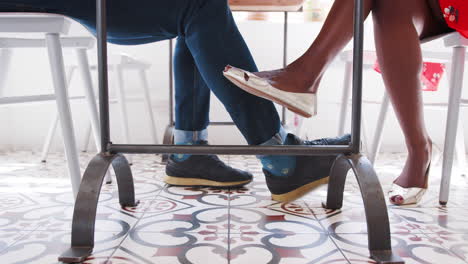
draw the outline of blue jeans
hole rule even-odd
[[[176,129],[190,131],[202,131],[209,125],[209,112],[210,90],[218,97],[249,144],[257,145],[267,141],[280,131],[281,125],[276,109],[271,102],[249,94],[230,83],[222,74],[224,67],[228,64],[251,71],[257,71],[254,61],[236,25],[226,0],[113,0],[108,2],[108,40],[112,43],[126,45],[136,45],[174,38],[178,38],[174,57]],[[7,0],[0,3],[0,11],[34,11],[58,13],[68,16],[86,26],[91,32],[95,33],[95,0]]]

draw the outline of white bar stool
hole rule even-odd
[[[2,53],[4,56],[3,63],[8,63],[11,58],[11,53],[9,49],[15,48],[36,47],[46,47],[48,52],[55,94],[45,95],[10,97],[2,98],[3,104],[9,104],[21,102],[31,102],[55,100],[57,104],[58,115],[60,120],[64,142],[68,168],[71,180],[73,192],[76,197],[81,180],[81,175],[79,163],[78,154],[74,132],[67,88],[67,81],[63,59],[62,49],[62,45],[76,48],[78,59],[83,69],[89,69],[85,50],[87,46],[83,44],[84,39],[80,38],[72,38],[61,41],[60,36],[68,33],[70,25],[70,20],[59,15],[23,13],[5,13],[0,15],[0,33],[39,33],[44,34],[45,39],[31,39],[3,38],[0,42],[0,48],[4,49]],[[99,141],[99,127],[96,102],[92,87],[88,85],[85,88],[85,93],[88,103],[93,127],[93,131]],[[82,70],[84,79],[90,78],[89,70]],[[1,77],[3,83],[7,71],[4,71]],[[9,67],[2,67],[3,70]]]
[[[448,108],[443,157],[442,176],[439,201],[441,205],[445,205],[448,200],[451,173],[453,164],[454,154],[456,150],[458,164],[462,171],[467,169],[463,122],[459,115],[459,108],[468,106],[468,100],[461,99],[461,91],[462,87],[465,58],[465,52],[468,41],[456,32],[443,37],[445,46],[453,49],[452,53],[448,52],[437,52],[423,51],[423,59],[434,59],[446,63],[446,71],[449,76],[449,99],[448,103],[425,103],[424,106],[440,109]],[[379,152],[383,131],[384,125],[390,105],[388,96],[385,91],[381,102],[362,101],[366,103],[372,103],[381,105],[372,145],[368,154],[370,162],[374,163]],[[346,63],[343,92],[338,133],[343,135],[347,114],[347,107],[349,96],[350,74],[352,70],[350,62],[352,59],[352,51],[342,52],[341,59]],[[366,50],[363,63],[370,67],[374,64],[377,58],[375,52]]]
[[[111,103],[118,103],[121,117],[121,124],[125,142],[129,144],[132,142],[129,130],[127,103],[130,100],[142,100],[148,116],[150,127],[150,135],[154,144],[158,144],[158,137],[156,129],[156,124],[151,101],[151,97],[147,75],[147,71],[151,67],[151,63],[130,56],[130,55],[123,53],[108,56],[109,72],[114,72],[114,84],[116,88],[116,98],[111,99]],[[124,73],[131,70],[136,71],[138,75],[138,78],[142,85],[143,97],[130,98],[126,95]],[[89,135],[90,127],[88,127],[88,132],[82,150],[87,152],[87,147],[89,144]],[[92,65],[90,69],[97,70],[96,65]]]
[[[126,54],[122,53],[120,54],[108,56],[109,72],[114,72],[114,82],[116,89],[116,97],[110,100],[111,103],[117,103],[119,107],[119,113],[121,117],[121,124],[123,133],[124,141],[129,144],[132,142],[129,130],[127,103],[129,99],[136,100],[142,100],[144,104],[149,121],[150,127],[150,135],[154,144],[158,144],[158,138],[156,130],[155,119],[151,102],[151,98],[147,76],[147,70],[151,67],[150,63],[134,58]],[[136,71],[143,88],[143,96],[138,98],[130,98],[126,95],[124,81],[124,71]],[[56,130],[58,119],[57,115],[53,122],[51,125],[45,142],[42,149],[42,161],[46,161],[52,140]],[[90,124],[86,130],[82,151],[86,152],[89,146],[92,124]],[[70,74],[73,75],[74,71],[77,67],[76,64],[68,67],[70,70]],[[96,70],[96,65],[91,65],[89,69],[92,70]],[[106,182],[108,183],[112,180],[107,177]]]

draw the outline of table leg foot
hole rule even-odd
[[[74,208],[71,239],[71,247],[59,257],[59,261],[70,263],[81,262],[87,258],[92,252],[94,245],[94,235],[96,216],[96,212],[101,188],[106,174],[111,163],[116,175],[119,194],[119,201],[122,206],[135,206],[139,203],[135,199],[133,179],[130,167],[126,158],[120,154],[114,154],[100,153],[93,158],[85,171],[76,200]]]
[[[85,261],[87,257],[91,255],[93,249],[88,247],[71,247],[61,255],[58,259],[60,262],[67,263],[79,263]]]
[[[404,262],[400,257],[393,254],[391,250],[375,250],[370,252],[371,254],[371,258],[374,260],[379,264],[403,264]]]

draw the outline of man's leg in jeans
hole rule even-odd
[[[179,37],[176,46],[174,60],[175,84],[175,112],[176,118],[175,123],[174,140],[175,144],[184,145],[202,145],[207,144],[207,128],[209,121],[210,91],[200,74],[192,56],[186,45],[184,37]],[[245,185],[253,179],[250,173],[235,169],[226,165],[216,155],[199,155],[173,154],[169,159],[166,168],[166,173],[165,182],[173,185],[206,186],[232,187]]]
[[[334,139],[325,139],[311,142],[303,141],[292,135],[286,136],[273,103],[247,93],[232,84],[221,74],[221,70],[228,64],[253,72],[257,71],[251,55],[236,25],[226,1],[221,0],[199,0],[203,3],[193,14],[191,18],[187,20],[183,27],[187,45],[203,78],[209,87],[224,105],[239,129],[250,145],[282,145],[347,144],[349,141],[349,137]],[[281,201],[293,200],[303,195],[326,181],[334,156],[319,157],[263,156],[261,159],[269,188],[274,199]]]
[[[222,70],[228,64],[254,71],[258,71],[254,61],[236,25],[226,1],[210,0],[203,0],[203,5],[195,12],[193,17],[189,19],[184,32],[187,45],[203,78],[209,87],[220,100],[249,144],[254,145],[264,144],[269,145],[279,145],[284,143],[286,133],[281,126],[279,116],[272,102],[249,94],[230,83],[222,74]],[[265,170],[279,176],[286,176],[294,170],[295,158],[285,156],[262,156],[261,160]]]
[[[174,57],[175,97],[175,121],[174,144],[196,144],[200,141],[207,141],[207,127],[209,123],[210,91],[206,84],[200,75],[189,50],[185,42],[185,38],[179,37],[177,40]],[[190,156],[179,154],[173,156],[176,160],[181,161],[186,159]]]

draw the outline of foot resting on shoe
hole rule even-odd
[[[177,161],[172,155],[168,160],[166,167],[166,177],[164,178],[164,182],[171,185],[182,186],[194,186],[229,187],[240,187],[251,182],[253,177],[249,172],[248,172],[233,168],[227,165],[215,155],[191,155],[182,161]],[[206,141],[200,143],[206,145]]]
[[[294,171],[286,177],[284,176],[276,176],[264,169],[263,170],[266,177],[266,182],[269,189],[272,194],[272,199],[281,202],[287,202],[295,200],[305,195],[309,192],[323,184],[328,183],[328,178],[330,170],[337,155],[329,155],[327,156],[297,156]],[[350,135],[345,135],[341,137],[333,138],[327,138],[310,141],[301,140],[301,139],[292,134],[289,133],[283,145],[348,145],[350,141]]]
[[[268,78],[264,78],[244,70],[227,65],[223,73],[225,77],[238,87],[249,93],[277,103],[302,116],[309,118],[317,113],[317,99],[315,93],[305,92],[298,93],[294,92],[284,91],[275,86],[275,83],[271,83]]]

